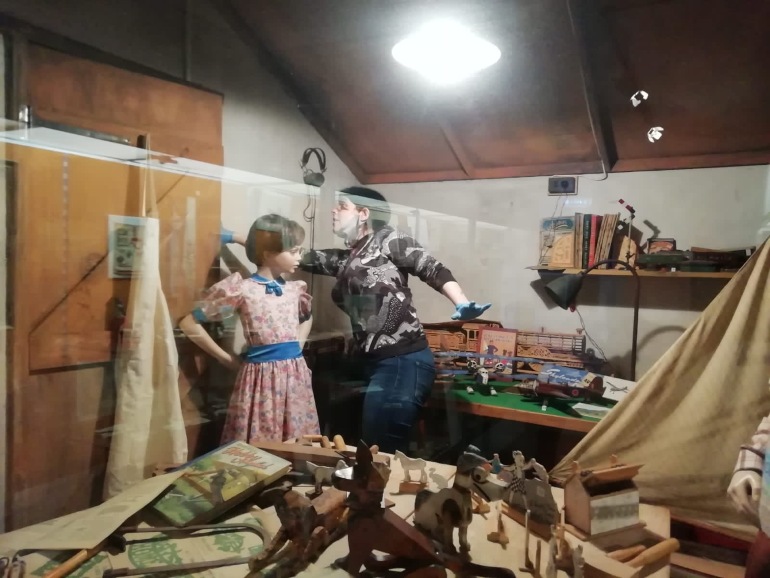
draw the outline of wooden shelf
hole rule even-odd
[[[735,272],[713,272],[655,271],[637,270],[637,274],[641,277],[672,278],[690,278],[713,279],[731,279],[735,274]],[[593,270],[588,273],[589,276],[632,276],[630,271],[619,269],[608,269],[606,270]],[[553,274],[576,274],[581,272],[581,269],[570,268],[568,269],[556,269],[534,268],[538,273]]]

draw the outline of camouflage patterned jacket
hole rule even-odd
[[[312,250],[305,255],[300,266],[304,271],[337,277],[337,282],[332,292],[332,299],[350,318],[355,341],[361,351],[374,358],[384,358],[414,352],[427,347],[427,341],[412,301],[412,294],[408,286],[408,274],[414,275],[439,292],[446,282],[455,281],[450,270],[432,256],[411,237],[392,227],[387,226],[359,240],[351,249]]]

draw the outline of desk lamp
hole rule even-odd
[[[620,265],[630,271],[635,280],[635,289],[631,356],[631,372],[630,379],[635,382],[637,348],[638,316],[640,301],[640,278],[634,267],[625,261],[612,259],[599,261],[580,273],[562,275],[545,285],[545,289],[550,298],[562,309],[570,309],[574,311],[576,298],[581,288],[585,276],[592,270],[604,264],[611,265]]]

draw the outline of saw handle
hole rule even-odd
[[[633,546],[613,551],[608,554],[608,557],[620,562],[627,562],[635,558],[645,551],[646,547],[640,544]]]

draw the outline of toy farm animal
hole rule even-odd
[[[441,543],[445,552],[456,553],[453,539],[454,529],[458,527],[458,536],[461,553],[467,553],[470,548],[467,533],[473,514],[473,505],[472,492],[477,492],[489,501],[489,495],[486,489],[488,473],[488,461],[479,454],[477,448],[471,446],[459,457],[453,486],[437,491],[423,490],[416,495],[415,506],[414,525]]]
[[[506,568],[484,566],[471,562],[465,557],[438,550],[436,542],[423,532],[383,505],[383,494],[391,471],[385,464],[373,462],[371,452],[362,441],[357,448],[355,466],[335,472],[332,479],[334,487],[349,493],[347,503],[349,507],[348,528],[348,555],[334,563],[354,577],[360,576],[363,567],[378,576],[397,569],[404,570],[398,575],[408,578],[446,576],[445,570],[450,570],[459,576],[474,576],[494,578],[515,578],[513,572]],[[452,491],[448,488],[438,493]],[[375,550],[381,555],[374,555]]]
[[[482,367],[478,367],[475,372],[475,381],[479,389],[483,395],[489,395],[496,396],[497,393],[494,387],[489,382],[489,369]],[[475,393],[475,389],[470,385],[466,387],[466,391],[470,394]]]
[[[394,455],[395,459],[399,461],[404,471],[404,482],[412,482],[411,475],[411,471],[416,471],[420,474],[419,483],[424,484],[428,484],[428,479],[426,471],[427,462],[421,458],[410,458],[397,449]]]
[[[276,564],[275,570],[270,574],[276,578],[293,576],[300,572],[317,559],[321,552],[332,542],[344,535],[347,528],[346,522],[348,512],[345,502],[345,493],[333,488],[329,489],[311,501],[306,497],[292,489],[290,484],[286,483],[281,486],[267,490],[262,494],[272,497],[281,527],[276,535],[264,549],[249,560],[249,567],[252,573],[258,572],[272,564]]]
[[[314,490],[308,493],[309,496],[314,495],[319,495],[322,491],[322,485],[325,484],[331,486],[332,484],[332,476],[335,471],[348,467],[344,460],[338,460],[337,464],[333,467],[327,466],[320,466],[308,461],[306,462],[309,473],[312,475],[314,484]]]

